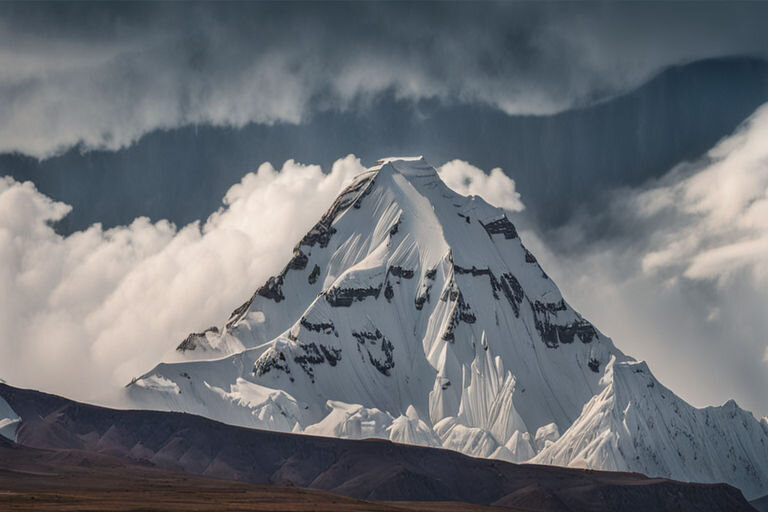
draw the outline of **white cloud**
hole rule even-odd
[[[523,238],[573,305],[631,355],[648,360],[651,367],[665,384],[698,406],[711,405],[734,397],[741,405],[763,414],[768,413],[768,373],[765,344],[768,324],[768,203],[768,104],[757,110],[734,134],[722,140],[699,161],[682,164],[658,182],[646,187],[617,193],[610,208],[599,219],[577,218],[567,227],[541,237],[525,232]]]
[[[0,180],[0,323],[4,327],[0,344],[0,372],[10,383],[33,386],[82,398],[99,398],[164,357],[188,332],[219,323],[263,281],[289,259],[292,246],[319,217],[348,178],[362,171],[360,161],[351,156],[336,162],[328,175],[317,166],[305,166],[288,160],[279,171],[265,163],[226,193],[223,207],[200,226],[197,222],[178,229],[166,221],[154,223],[140,217],[130,225],[104,230],[98,225],[62,238],[48,224],[65,216],[70,208],[41,195],[31,183],[18,183],[7,177]]]
[[[640,194],[636,200],[643,215],[647,217],[663,217],[667,221],[660,226],[655,236],[655,249],[647,254],[643,260],[644,270],[651,272],[670,267],[682,267],[684,276],[693,279],[727,279],[736,272],[748,270],[759,280],[768,279],[768,144],[768,104],[756,111],[735,134],[723,140],[709,152],[704,161],[692,166],[684,166],[672,173],[662,184]]]
[[[524,207],[519,194],[515,188],[515,182],[506,175],[501,168],[493,168],[488,175],[480,169],[464,161],[456,159],[446,163],[438,169],[441,178],[449,187],[463,195],[479,195],[492,204],[513,211],[522,211]]]
[[[174,347],[190,332],[219,324],[269,276],[278,272],[290,257],[293,246],[320,217],[347,181],[365,169],[353,155],[336,161],[327,175],[317,166],[287,161],[279,171],[267,162],[227,191],[223,206],[203,223],[193,223],[178,229],[166,220],[155,223],[140,217],[129,225],[104,230],[99,224],[62,238],[49,225],[67,214],[71,208],[38,192],[32,183],[19,183],[7,177],[0,179],[0,348],[0,375],[11,384],[38,388],[82,399],[104,400],[132,378],[173,354]],[[489,180],[516,196],[513,180],[492,174],[489,178],[471,165],[473,182],[461,192],[486,194]]]

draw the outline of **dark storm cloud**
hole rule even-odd
[[[706,57],[735,54],[765,54],[764,19],[768,18],[768,4],[697,4],[694,10],[683,4],[372,3],[287,3],[109,3],[3,4],[0,8],[0,150],[45,155],[81,142],[87,147],[117,148],[130,144],[147,131],[189,124],[242,126],[248,123],[301,122],[319,110],[353,108],[385,91],[407,100],[434,98],[450,103],[483,103],[513,114],[545,114],[596,101],[631,87],[668,65]]]

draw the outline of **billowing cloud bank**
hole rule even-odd
[[[201,224],[195,223],[179,228],[165,221],[154,223],[139,217],[131,225],[105,230],[99,225],[63,238],[48,225],[68,214],[70,207],[40,194],[31,182],[19,183],[7,177],[0,180],[0,377],[13,384],[34,387],[78,398],[109,401],[116,390],[161,359],[173,356],[173,349],[189,332],[221,324],[229,313],[290,258],[292,247],[326,210],[345,183],[364,169],[358,159],[351,155],[334,163],[329,173],[323,173],[320,167],[287,161],[279,171],[267,162],[228,190],[221,208]],[[458,181],[462,192],[498,198],[503,206],[518,210],[523,207],[512,181],[497,170],[488,175],[465,162],[453,161],[440,171]],[[494,196],[500,189],[510,194],[508,198]]]
[[[768,413],[768,314],[768,128],[768,104],[754,113],[736,133],[724,139],[699,161],[680,165],[661,180],[641,190],[631,190],[618,194],[609,210],[600,219],[578,219],[543,242],[530,232],[523,236],[576,306],[632,355],[646,359],[664,382],[700,407],[735,397],[740,404],[762,415]]]
[[[66,237],[57,236],[47,224],[64,216],[70,208],[37,192],[32,184],[0,179],[0,376],[13,384],[33,386],[79,398],[107,400],[110,393],[163,358],[172,357],[175,345],[191,331],[222,323],[231,310],[289,258],[292,246],[329,205],[346,180],[364,169],[354,156],[338,160],[327,175],[318,167],[287,161],[279,171],[266,163],[227,192],[223,207],[204,222],[178,228],[168,223],[136,219],[131,225],[105,230],[97,225]],[[617,194],[610,208],[600,218],[577,218],[567,227],[541,236],[525,231],[522,236],[571,303],[633,356],[647,360],[661,380],[699,407],[732,399],[760,414],[768,413],[764,390],[768,388],[768,252],[765,247],[768,236],[768,145],[768,105],[699,161],[679,166],[659,182]],[[443,180],[462,194],[479,194],[492,203],[517,212],[524,207],[512,181],[496,169],[488,173],[457,159],[439,168]]]
[[[125,146],[151,130],[194,124],[241,126],[247,123],[299,122],[315,112],[330,108],[351,108],[384,91],[408,100],[437,99],[441,101],[490,105],[511,114],[546,114],[595,101],[631,88],[667,66],[704,58],[739,54],[767,55],[764,28],[768,4],[707,2],[692,9],[686,4],[643,3],[543,5],[516,3],[460,3],[434,4],[357,2],[352,4],[276,3],[54,3],[0,3],[0,152],[19,151],[40,157],[76,144],[113,149]]]
[[[635,208],[644,219],[662,218],[666,221],[655,235],[655,250],[646,255],[642,261],[645,272],[661,272],[670,268],[678,268],[686,278],[717,280],[722,286],[746,270],[757,284],[768,285],[768,105],[764,105],[754,114],[736,134],[722,141],[710,151],[704,161],[692,166],[683,166],[666,178],[663,183],[641,194],[635,201]]]

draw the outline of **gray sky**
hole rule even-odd
[[[300,122],[319,110],[352,108],[387,89],[403,99],[439,98],[445,101],[491,105],[511,114],[544,114],[596,101],[639,84],[664,67],[703,58],[738,54],[765,55],[767,42],[764,36],[767,3],[570,3],[314,3],[96,3],[0,3],[0,151],[21,151],[42,157],[79,142],[94,147],[116,148],[130,144],[147,131],[193,123],[240,126],[250,122]]]
[[[768,3],[353,3],[0,3],[0,153],[21,153],[33,157],[1,156],[0,174],[32,178],[35,170],[48,169],[40,190],[82,191],[75,208],[93,208],[83,229],[117,201],[107,191],[111,164],[125,167],[119,187],[129,217],[62,237],[47,226],[69,210],[29,186],[6,179],[0,187],[0,319],[16,333],[0,340],[0,374],[24,367],[69,368],[59,374],[45,370],[47,390],[63,389],[80,397],[114,372],[121,379],[140,365],[128,356],[150,346],[153,358],[189,330],[199,329],[199,311],[228,312],[280,264],[282,256],[341,178],[361,164],[345,159],[333,175],[315,174],[312,183],[327,187],[304,216],[292,217],[290,205],[303,204],[306,192],[270,173],[236,184],[268,158],[289,177],[306,168],[282,162],[293,157],[326,165],[353,152],[367,160],[381,141],[383,152],[410,147],[395,136],[405,123],[419,129],[403,138],[423,144],[422,153],[440,155],[435,166],[458,157],[489,171],[500,164],[517,183],[527,209],[517,221],[538,228],[528,236],[568,298],[630,354],[645,358],[666,384],[697,405],[719,404],[729,397],[760,414],[768,414],[765,309],[765,224],[761,222],[766,162],[760,143],[765,114],[757,115],[723,144],[715,145],[768,97],[764,70],[752,62],[738,77],[734,67],[684,67],[685,80],[666,68],[719,57],[768,57]],[[267,191],[282,198],[284,216],[294,227],[278,238],[257,245],[229,229]],[[160,203],[193,205],[177,223],[133,219]],[[218,183],[183,173],[159,146],[179,155],[190,153]],[[604,191],[547,223],[538,223],[548,206],[586,197],[590,189]],[[150,309],[134,309],[138,283],[153,283],[152,322],[142,322]],[[216,152],[233,140],[239,149],[254,144],[260,151],[239,153],[237,162]],[[153,178],[134,171],[137,165],[150,168],[176,187],[152,190]],[[173,271],[189,264],[184,254],[197,254],[206,269],[194,274]],[[188,221],[208,218],[226,192],[228,210],[201,227]],[[163,311],[163,292],[186,299]],[[246,269],[247,282],[217,264]],[[80,371],[84,360],[102,366],[99,372]],[[191,125],[208,134],[199,139],[186,137]],[[352,131],[367,139],[345,147]],[[658,153],[665,157],[645,163],[642,156]],[[664,176],[683,158],[691,162]],[[511,150],[499,155],[482,144]],[[719,207],[722,193],[727,194],[728,210]],[[208,147],[203,157],[188,146]],[[625,145],[636,151],[622,161]],[[462,127],[478,139],[466,139]]]
[[[698,160],[679,165],[660,179],[612,193],[608,206],[596,214],[579,216],[546,234],[530,233],[524,236],[569,300],[625,350],[637,358],[646,359],[661,380],[697,406],[720,404],[731,398],[757,414],[768,414],[768,316],[768,178],[768,103]]]

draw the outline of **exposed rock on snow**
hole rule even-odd
[[[698,411],[657,383],[646,367],[623,354],[606,336],[570,307],[521,240],[505,212],[476,197],[464,197],[449,189],[423,159],[391,158],[358,176],[340,195],[318,223],[301,239],[285,269],[258,289],[248,301],[234,311],[222,330],[192,335],[184,344],[189,361],[159,365],[127,387],[136,406],[188,411],[238,425],[352,438],[373,437],[445,447],[476,456],[641,472],[703,482],[725,481],[739,487],[750,497],[768,492],[768,426],[732,404]]]
[[[727,482],[739,487],[748,498],[764,494],[768,472],[768,437],[766,429],[748,412],[740,409],[732,399],[722,406],[697,409],[689,405],[657,381],[644,362],[616,362],[612,359],[601,382],[604,389],[586,404],[580,416],[558,442],[545,445],[531,462],[568,466],[639,472],[652,476],[663,476],[685,481],[708,482]]]

